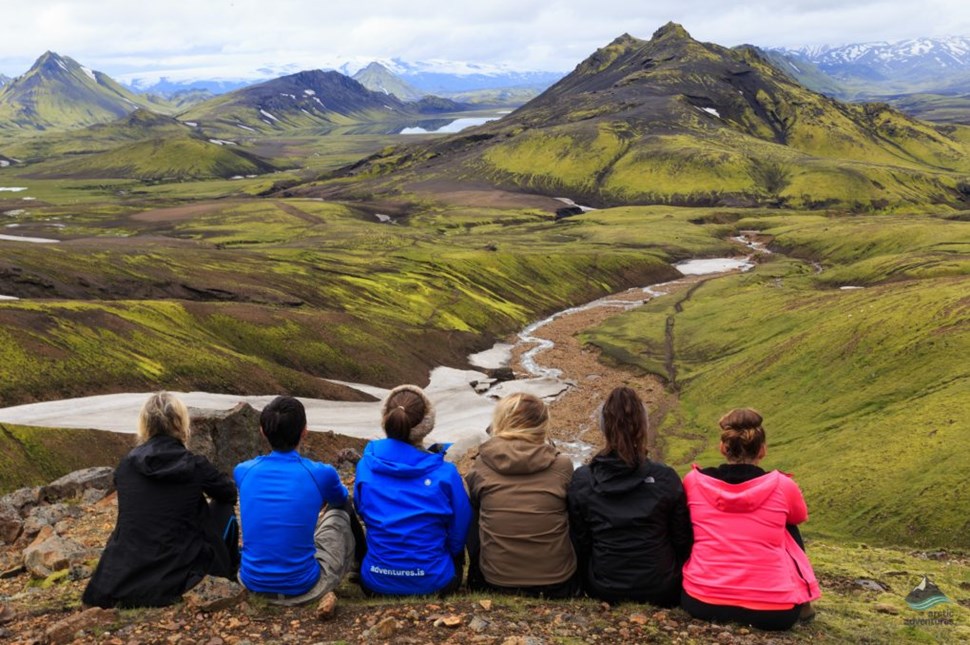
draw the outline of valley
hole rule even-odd
[[[693,462],[709,465],[719,461],[716,418],[732,407],[752,406],[765,416],[769,447],[766,464],[795,474],[812,514],[805,531],[828,585],[858,604],[817,629],[834,640],[866,633],[877,595],[851,592],[854,578],[884,576],[925,552],[953,553],[954,569],[932,562],[965,618],[966,551],[970,545],[967,429],[970,412],[970,126],[917,120],[884,104],[846,104],[802,87],[755,50],[697,42],[679,25],[667,24],[646,41],[625,34],[598,50],[552,87],[516,106],[397,99],[334,72],[301,72],[171,111],[142,106],[113,118],[60,129],[49,111],[44,130],[0,129],[0,337],[0,407],[157,389],[257,397],[278,393],[363,405],[373,397],[345,382],[383,389],[406,381],[427,385],[433,368],[474,369],[467,356],[508,341],[547,316],[609,295],[637,306],[590,309],[558,317],[541,330],[555,345],[536,359],[574,384],[551,403],[559,440],[596,445],[595,410],[610,387],[630,383],[647,399],[656,436],[652,452],[684,474]],[[124,447],[117,434],[3,424],[5,491],[102,459],[112,465]],[[677,265],[686,260],[749,256],[738,236],[759,241],[748,271],[689,276]],[[874,633],[912,642],[935,632],[892,624]],[[464,397],[443,428],[482,422]],[[50,57],[43,64],[87,84],[88,74]],[[466,118],[478,123],[456,132],[433,131]],[[525,377],[520,345],[510,365]],[[652,297],[643,288],[666,283],[664,295]]]

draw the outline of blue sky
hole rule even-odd
[[[23,73],[43,51],[53,50],[121,80],[166,75],[172,78],[256,78],[307,69],[337,67],[344,63],[361,66],[370,60],[397,58],[412,61],[465,61],[520,70],[569,71],[590,53],[624,32],[647,39],[658,27],[671,20],[682,24],[696,39],[731,46],[746,43],[767,47],[894,41],[918,37],[970,36],[970,4],[965,0],[755,0],[741,3],[727,0],[660,0],[637,2],[630,0],[387,0],[209,0],[0,0],[0,72],[12,76]]]

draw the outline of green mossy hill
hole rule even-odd
[[[57,429],[19,426],[0,422],[0,494],[20,487],[43,485],[75,470],[96,466],[114,466],[133,446],[133,435],[82,429]]]
[[[964,436],[970,414],[970,304],[967,287],[970,280],[970,223],[934,218],[755,217],[738,221],[736,227],[759,228],[791,252],[818,264],[781,257],[769,258],[750,273],[709,280],[690,292],[657,299],[641,309],[613,319],[584,337],[614,360],[659,373],[678,386],[681,406],[666,417],[661,428],[667,458],[684,470],[692,460],[707,465],[718,463],[716,419],[730,408],[752,406],[764,413],[769,445],[767,465],[794,473],[809,503],[812,530],[832,535],[865,537],[887,544],[970,547],[970,525],[965,511],[970,501],[963,479],[970,452]]]
[[[919,210],[935,204],[963,205],[968,197],[960,188],[970,167],[970,148],[957,136],[906,116],[884,104],[846,105],[799,86],[751,48],[730,49],[693,40],[681,27],[670,23],[646,42],[626,35],[594,53],[560,81],[509,116],[468,131],[429,143],[399,148],[346,171],[349,175],[370,177],[380,187],[383,175],[394,172],[393,184],[434,179],[488,181],[494,185],[550,195],[567,195],[594,205],[643,204],[820,207],[832,206],[857,210]]]
[[[262,174],[276,170],[272,164],[239,147],[238,142],[214,139],[207,140],[183,131],[166,136],[124,144],[108,150],[54,161],[35,164],[29,167],[24,174],[33,178],[132,178],[141,180],[168,181],[217,178]]]
[[[114,120],[148,104],[143,98],[127,90],[103,73],[89,70],[70,58],[46,51],[27,72],[0,89],[0,130],[26,130],[30,131],[75,128]]]

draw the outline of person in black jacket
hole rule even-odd
[[[569,522],[587,595],[612,603],[625,601],[648,602],[662,606],[676,606],[681,598],[681,567],[689,556],[693,538],[690,518],[681,479],[672,468],[648,459],[646,447],[648,420],[645,407],[634,390],[621,386],[612,391],[603,405],[599,422],[607,445],[589,463],[574,472],[568,492]]]
[[[84,605],[106,607],[145,607],[171,605],[208,574],[234,579],[239,561],[238,530],[233,508],[238,494],[231,477],[217,470],[205,457],[191,453],[184,447],[191,427],[188,412],[184,404],[169,392],[152,394],[141,410],[137,435],[138,444],[119,464],[114,475],[118,499],[117,522],[82,598]]]

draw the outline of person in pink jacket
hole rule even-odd
[[[791,628],[799,618],[808,619],[815,615],[810,603],[820,596],[819,586],[795,526],[808,519],[807,507],[800,490],[790,476],[776,470],[767,473],[758,466],[767,451],[761,415],[750,409],[734,409],[719,420],[721,435],[720,450],[728,462],[716,468],[699,469],[695,464],[685,478],[684,483],[694,534],[693,551],[683,570],[682,607],[694,617],[717,622],[732,621],[767,630],[783,630]]]

